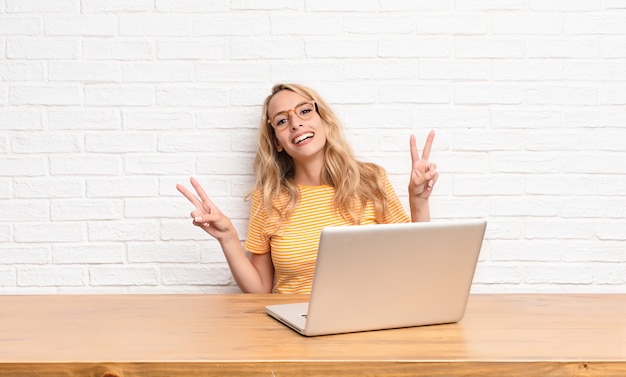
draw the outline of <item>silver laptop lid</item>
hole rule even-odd
[[[482,220],[455,221],[328,227],[323,230],[320,239],[319,250],[304,335],[318,335],[414,326],[457,322],[463,317],[486,227],[486,221]]]

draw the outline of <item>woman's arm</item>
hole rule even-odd
[[[271,293],[273,287],[274,271],[270,253],[260,254],[251,254],[250,260],[246,255],[239,239],[235,231],[234,238],[219,240],[221,246],[232,274],[239,288],[245,293]]]
[[[192,177],[190,181],[199,198],[180,184],[175,187],[196,207],[191,213],[194,225],[199,227],[212,236],[219,242],[235,281],[243,292],[250,293],[272,293],[274,271],[270,253],[258,255],[254,254],[248,258],[241,243],[237,232],[229,218],[222,213],[209,198],[203,187]]]

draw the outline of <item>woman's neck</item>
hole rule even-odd
[[[295,168],[294,181],[295,183],[306,186],[318,186],[322,184],[321,176],[323,165],[323,160],[314,162],[310,162],[306,164],[296,164]]]

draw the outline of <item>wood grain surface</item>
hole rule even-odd
[[[92,295],[0,296],[0,376],[199,376],[234,376],[247,375],[290,376],[339,375],[454,376],[491,375],[510,376],[626,376],[626,295],[614,294],[471,295],[465,316],[460,323],[306,338],[299,335],[265,314],[264,305],[307,300],[308,296],[286,295],[234,295]]]

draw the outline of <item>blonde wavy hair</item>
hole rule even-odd
[[[321,175],[322,183],[335,187],[334,206],[344,219],[353,224],[358,224],[368,201],[374,202],[376,220],[380,223],[384,221],[384,216],[388,209],[388,201],[385,194],[385,189],[381,181],[384,171],[381,167],[371,163],[361,162],[356,159],[351,148],[344,137],[341,123],[328,105],[313,89],[297,84],[277,84],[272,89],[271,93],[265,100],[263,104],[257,152],[253,164],[256,180],[253,190],[245,197],[249,201],[254,192],[261,192],[263,206],[269,216],[278,216],[274,220],[279,225],[291,215],[297,204],[300,193],[297,185],[294,181],[295,166],[292,158],[285,151],[279,152],[276,147],[276,136],[273,128],[268,121],[268,104],[275,94],[284,90],[290,90],[316,103],[316,110],[320,117],[325,128],[327,140],[324,149],[324,165]],[[274,204],[274,199],[280,199],[278,208]]]

